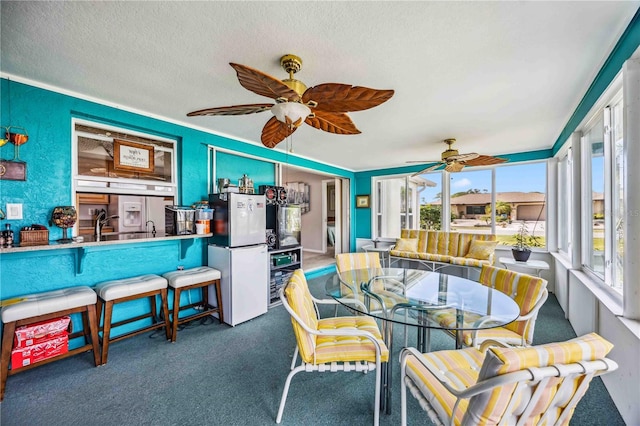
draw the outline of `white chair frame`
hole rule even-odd
[[[409,388],[412,394],[419,402],[421,407],[426,411],[433,422],[438,425],[445,424],[439,417],[419,388],[406,373],[406,360],[409,355],[414,355],[420,362],[456,399],[452,412],[452,416],[446,424],[453,425],[456,411],[461,400],[470,398],[484,392],[490,392],[492,389],[514,383],[518,383],[506,408],[506,414],[512,411],[521,401],[512,397],[520,394],[520,389],[528,386],[532,387],[537,386],[526,406],[516,426],[526,424],[541,395],[545,392],[544,384],[554,377],[563,377],[561,387],[572,387],[572,381],[567,379],[582,375],[588,376],[573,393],[571,399],[563,409],[557,420],[554,424],[561,425],[567,423],[575,407],[579,401],[583,390],[587,388],[592,377],[614,371],[618,366],[616,362],[608,358],[604,358],[592,361],[585,361],[568,364],[556,364],[545,367],[532,367],[496,376],[477,383],[467,388],[457,389],[451,386],[441,372],[424,361],[420,353],[414,348],[404,348],[400,354],[401,370],[401,425],[406,426],[407,422],[407,396],[406,389]],[[553,406],[556,399],[564,394],[560,389],[549,403]],[[547,412],[540,419],[537,424],[548,424]]]
[[[301,360],[301,364],[296,367],[299,351],[297,342],[291,364],[289,373],[286,380],[276,420],[278,424],[281,422],[288,392],[292,378],[299,372],[326,372],[353,371],[366,373],[375,370],[376,377],[374,411],[374,426],[379,426],[381,379],[381,352],[382,350],[378,341],[374,335],[365,331],[353,331],[341,330],[343,331],[316,330],[312,329],[306,325],[290,306],[284,294],[286,285],[279,290],[279,295],[284,307],[294,320],[307,332],[314,335],[323,336],[358,336],[366,338],[371,341],[374,345],[376,353],[376,359],[375,363],[368,362],[364,361],[360,362],[333,362],[329,364],[325,364],[307,363]],[[327,299],[323,300],[317,299],[312,296],[316,313],[319,319],[317,303],[330,304],[338,304],[339,302]]]

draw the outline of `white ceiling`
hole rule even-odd
[[[247,2],[39,2],[1,1],[1,71],[4,76],[60,90],[259,144],[261,129],[272,113],[219,117],[186,117],[187,112],[208,107],[270,102],[266,99],[241,87],[229,62],[245,64],[278,78],[287,78],[278,61],[283,54],[293,53],[303,58],[303,69],[295,76],[309,87],[328,82],[396,90],[390,101],[367,111],[348,113],[362,133],[358,135],[334,135],[303,125],[293,135],[293,153],[354,171],[401,166],[408,160],[437,160],[445,146],[441,140],[455,136],[459,151],[495,155],[551,148],[636,10],[640,1],[566,2],[276,2],[269,1]],[[284,149],[284,141],[275,149]]]

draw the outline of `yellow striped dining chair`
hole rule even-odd
[[[616,362],[605,357],[614,346],[594,332],[568,341],[528,347],[502,347],[496,342],[487,341],[478,349],[474,347],[457,350],[446,350],[422,354],[414,348],[404,348],[401,353],[401,424],[405,426],[407,422],[407,388],[418,401],[435,425],[568,425],[577,404],[583,396],[593,377],[615,371],[618,366]]]
[[[332,372],[349,371],[362,372],[375,371],[374,426],[379,424],[381,382],[381,363],[387,362],[389,354],[377,324],[372,317],[362,316],[333,317],[322,319],[319,316],[316,303],[338,303],[333,300],[324,301],[314,298],[309,291],[303,269],[298,269],[293,274],[286,285],[280,289],[280,297],[286,310],[290,315],[294,333],[297,342],[288,376],[285,383],[276,420],[277,424],[281,421],[287,396],[293,376],[300,372]],[[296,366],[298,354],[301,360],[300,364]]]
[[[378,253],[374,252],[363,253],[343,253],[335,255],[336,261],[336,268],[338,273],[343,273],[350,270],[361,270],[368,269],[372,270],[372,274],[358,273],[359,280],[363,282],[368,281],[376,275],[374,270],[381,270],[381,262]],[[377,299],[371,297],[368,301],[369,305],[365,307],[370,311],[383,311],[387,312],[397,303],[406,302],[406,299],[399,296],[397,292],[385,290],[385,287],[392,286],[403,286],[398,280],[386,279],[384,280],[376,280],[373,285],[378,286],[375,292],[385,306],[381,306]],[[356,289],[352,289],[343,281],[345,290],[343,303],[347,301],[355,293],[357,296],[352,303],[362,306],[366,302],[362,291]]]
[[[536,320],[540,309],[548,298],[547,281],[541,278],[518,272],[488,265],[483,265],[480,273],[479,282],[484,285],[493,288],[510,296],[520,306],[520,315],[516,320],[502,327],[463,332],[463,341],[466,346],[478,347],[482,342],[489,339],[499,341],[509,345],[524,346],[532,344]],[[444,311],[435,320],[442,326],[455,328],[456,318],[454,312]]]

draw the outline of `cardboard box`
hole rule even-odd
[[[15,370],[68,352],[68,335],[63,335],[65,336],[55,338],[24,348],[13,349],[11,359],[12,370]]]
[[[70,316],[65,316],[56,319],[44,321],[24,326],[18,327],[15,332],[14,344],[14,348],[24,348],[48,341],[54,338],[66,336],[70,321]]]

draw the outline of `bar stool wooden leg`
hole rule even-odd
[[[223,322],[223,308],[221,291],[221,287],[220,280],[216,280],[214,283],[215,289],[216,287],[217,306],[219,310],[219,319],[221,325]]]
[[[97,316],[96,311],[96,305],[87,305],[87,310],[84,314],[89,317],[88,318],[89,333],[91,337],[91,342],[93,350],[94,360],[95,366],[99,366],[103,364],[100,356],[99,337],[98,333],[99,325]]]
[[[16,322],[10,322],[5,324],[4,323],[1,351],[1,372],[0,395],[0,402],[4,398],[6,382],[8,377],[9,369],[9,365],[13,343],[13,339],[16,326]]]
[[[177,329],[179,320],[180,300],[181,289],[177,287],[174,291],[174,303],[173,307],[172,326],[171,343],[176,342],[177,334]]]
[[[171,340],[172,333],[171,326],[168,309],[168,291],[166,288],[160,290],[161,302],[161,307],[163,314],[165,326],[166,339]]]
[[[101,363],[104,364],[107,362],[111,326],[113,306],[113,301],[107,301],[104,305],[104,320],[102,342],[102,346]]]

